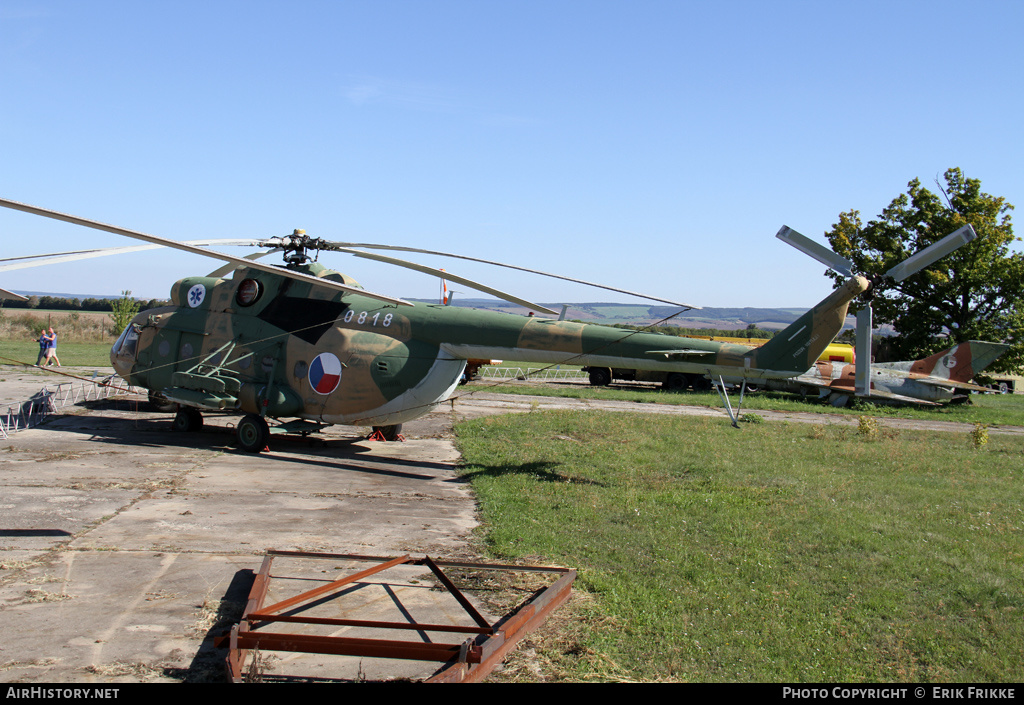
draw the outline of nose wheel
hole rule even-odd
[[[240,447],[247,452],[256,453],[260,452],[266,448],[270,433],[268,424],[264,418],[255,414],[247,414],[238,424],[236,428],[237,439]]]
[[[172,424],[174,430],[180,432],[197,432],[203,427],[203,418],[199,410],[191,407],[179,407]]]

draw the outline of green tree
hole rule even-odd
[[[951,341],[981,340],[1007,343],[1014,346],[991,368],[993,372],[1017,369],[1024,363],[1024,255],[1009,250],[1015,239],[1009,212],[1014,207],[1003,199],[982,192],[980,180],[966,178],[957,167],[944,173],[945,187],[938,183],[942,198],[922,187],[917,178],[908,183],[908,192],[895,198],[877,219],[864,225],[857,210],[846,212],[826,235],[834,251],[852,261],[857,272],[869,275],[882,273],[909,256],[964,225],[972,225],[979,238],[902,282],[883,286],[872,302],[876,324],[891,324],[899,334],[892,341],[892,356],[904,360],[921,358],[951,345]]]
[[[131,291],[123,291],[120,299],[112,300],[111,304],[112,312],[111,317],[116,335],[125,329],[138,312],[140,307],[140,302],[131,297]]]

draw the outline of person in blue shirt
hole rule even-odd
[[[57,336],[52,327],[50,327],[48,337],[47,335],[48,345],[46,353],[47,362],[46,365],[48,366],[55,361],[57,367],[61,366],[59,359],[56,354]]]

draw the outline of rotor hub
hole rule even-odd
[[[283,258],[289,268],[294,268],[307,263],[311,259],[307,253],[307,249],[311,246],[311,242],[304,229],[295,229],[292,234],[285,238],[285,242],[283,246],[284,252]]]

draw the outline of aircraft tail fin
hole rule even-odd
[[[870,283],[865,277],[854,276],[792,324],[777,334],[767,343],[752,352],[751,366],[778,373],[782,376],[791,376],[806,372],[841,331],[845,322],[849,304],[854,298],[868,290]]]
[[[874,367],[898,370],[966,384],[1001,356],[1010,346],[1005,344],[979,341],[969,341],[954,346],[923,359],[909,362],[874,363]]]

